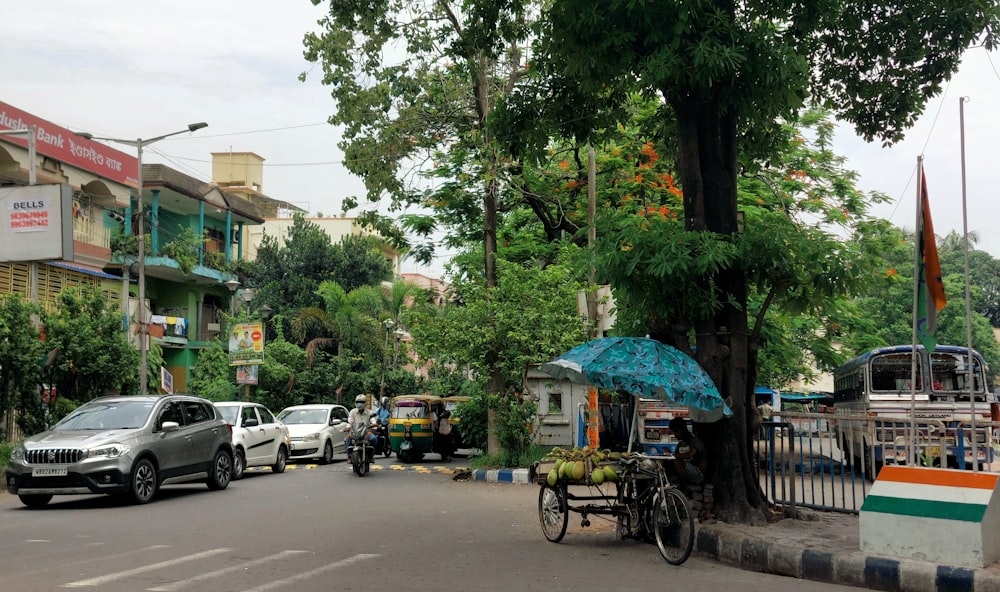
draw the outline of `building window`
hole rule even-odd
[[[563,415],[562,406],[562,393],[550,392],[548,395],[548,414],[553,415]]]

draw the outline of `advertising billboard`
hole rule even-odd
[[[247,323],[239,323],[234,326],[229,341],[229,362],[231,366],[262,364],[264,359],[264,335],[262,322],[251,322]]]
[[[65,184],[48,184],[42,185],[8,187],[0,188],[0,263],[29,262],[48,260],[63,260],[72,261],[74,256],[73,245],[72,188]]]
[[[24,130],[34,125],[36,150],[39,154],[110,180],[133,187],[137,187],[138,159],[132,156],[93,140],[86,139],[68,130],[0,101],[0,129]],[[11,136],[4,137],[4,141],[24,147],[29,143],[26,138]]]

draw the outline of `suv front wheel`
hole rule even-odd
[[[214,491],[226,489],[230,482],[233,472],[233,460],[231,454],[225,450],[219,450],[216,454],[213,461],[210,475],[207,481],[208,488]]]
[[[157,490],[158,485],[157,478],[157,471],[153,464],[149,459],[143,458],[138,461],[133,468],[130,481],[130,493],[132,501],[137,504],[146,504],[152,500]]]

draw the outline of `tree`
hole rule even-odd
[[[482,208],[474,214],[482,219],[483,269],[481,279],[489,289],[497,286],[496,232],[498,204],[503,190],[499,175],[504,160],[488,125],[497,97],[510,91],[522,67],[521,49],[528,34],[528,5],[485,2],[457,5],[441,2],[414,4],[405,0],[391,0],[375,5],[358,2],[331,1],[328,15],[320,21],[322,32],[306,34],[306,59],[323,65],[323,83],[328,85],[338,108],[330,123],[344,125],[345,166],[364,180],[371,203],[389,196],[393,209],[457,195],[468,212],[471,196],[479,195]],[[406,182],[417,164],[429,161],[449,163],[430,189]],[[491,343],[484,343],[489,392],[499,394],[503,389],[499,350]],[[394,240],[398,248],[406,245],[405,233],[385,217],[369,211],[360,218]],[[409,228],[427,237],[435,228],[426,217],[411,217]],[[427,260],[431,249],[418,245],[411,250],[418,259]],[[498,444],[491,438],[490,447],[492,453]]]
[[[1000,7],[992,0],[954,0],[932,3],[827,0],[817,3],[760,2],[736,3],[727,1],[631,3],[596,0],[558,0],[547,10],[534,63],[551,81],[549,110],[579,113],[578,132],[597,128],[590,111],[577,112],[569,101],[581,96],[612,105],[620,104],[635,90],[661,96],[665,109],[664,127],[672,137],[683,200],[683,231],[692,244],[715,248],[738,235],[738,176],[772,154],[780,119],[793,120],[807,98],[830,105],[838,118],[852,123],[864,138],[897,141],[945,80],[957,70],[963,50],[979,40],[992,49],[1000,36]],[[716,511],[724,521],[758,521],[762,503],[746,449],[747,427],[752,418],[753,354],[747,314],[748,278],[739,256],[707,258],[690,249],[679,256],[702,262],[700,299],[688,311],[675,311],[652,328],[653,336],[681,347],[693,333],[696,358],[732,403],[735,419],[717,424],[710,435],[716,446]]]
[[[92,286],[64,290],[59,294],[57,311],[43,318],[47,347],[57,351],[53,362],[46,371],[46,382],[57,387],[59,395],[79,404],[110,393],[128,393],[137,391],[138,379],[136,369],[139,364],[138,352],[122,332],[120,315],[102,293]],[[158,384],[160,359],[158,347],[149,349],[150,384]]]
[[[235,367],[229,365],[229,358],[222,339],[217,339],[210,342],[209,347],[201,351],[196,364],[192,369],[189,384],[189,391],[212,401],[227,401],[236,400],[238,393],[238,386],[234,381]]]
[[[865,283],[866,291],[853,302],[850,314],[837,317],[833,320],[838,326],[844,351],[850,357],[881,346],[913,343],[913,313],[914,235],[886,223],[858,240],[880,256],[881,264]],[[961,240],[952,236],[940,240],[942,271],[948,302],[939,315],[936,336],[938,343],[963,346],[968,342],[964,298],[964,258],[961,252]],[[972,324],[973,347],[983,355],[989,367],[996,373],[1000,367],[1000,349],[987,318],[973,309]],[[984,253],[972,252],[969,260],[993,259]],[[974,303],[982,289],[973,282],[970,286]]]
[[[22,430],[30,434],[41,430],[44,426],[44,412],[39,391],[47,359],[47,353],[52,349],[41,337],[32,318],[41,312],[38,306],[22,301],[17,293],[6,297],[0,303],[0,397],[3,413],[8,422],[0,436],[6,438],[11,436],[15,415]]]
[[[576,312],[576,294],[582,287],[569,266],[554,264],[543,269],[501,261],[499,265],[501,287],[489,288],[477,278],[457,281],[454,287],[457,303],[444,306],[441,315],[421,308],[403,315],[413,336],[415,349],[422,359],[431,360],[433,365],[445,368],[460,368],[473,377],[487,377],[488,362],[481,353],[489,345],[501,353],[498,365],[502,372],[504,387],[521,387],[527,365],[552,359],[586,340],[586,327]]]
[[[333,245],[333,258],[330,263],[334,271],[331,279],[342,285],[345,290],[349,291],[362,286],[377,286],[393,277],[393,265],[388,261],[380,248],[382,241],[372,236],[352,235],[346,235],[337,243]]]

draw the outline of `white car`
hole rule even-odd
[[[290,456],[292,460],[317,459],[324,464],[332,462],[335,453],[346,454],[345,440],[348,427],[348,409],[342,405],[330,404],[308,404],[288,407],[279,413],[277,419],[287,425],[291,441]]]
[[[232,427],[233,462],[232,479],[241,479],[246,467],[269,466],[275,474],[284,472],[291,448],[289,429],[264,406],[253,402],[215,402],[216,407],[222,416]]]

